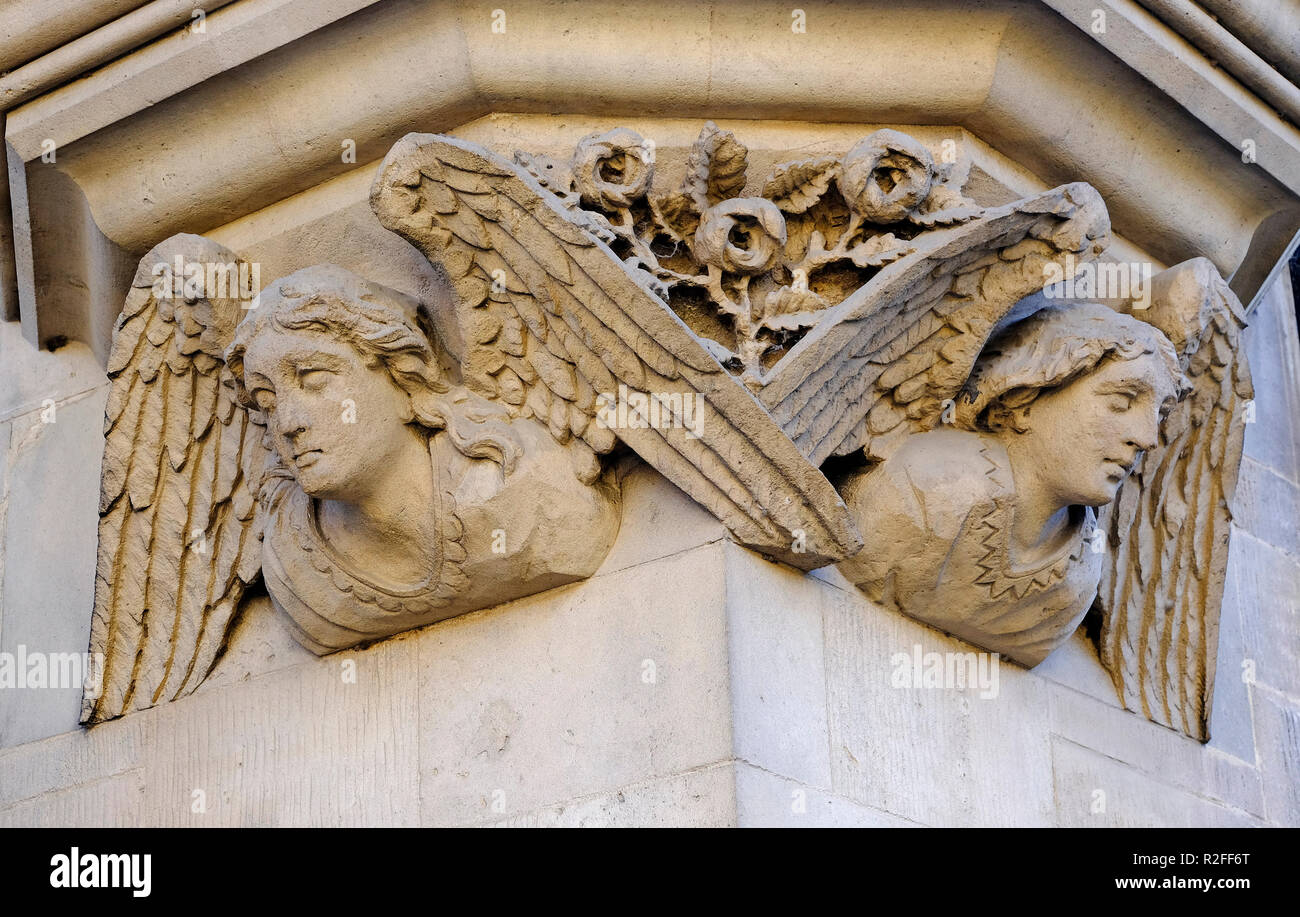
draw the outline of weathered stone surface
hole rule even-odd
[[[1040,776],[1050,774],[1047,739],[1048,701],[1037,676],[1009,663],[999,665],[996,697],[981,698],[979,685],[918,687],[909,674],[902,687],[893,687],[893,680],[920,647],[920,653],[976,653],[977,649],[844,593],[829,602],[825,617],[827,690],[833,793],[925,825],[1049,825],[1055,822],[1051,785]]]
[[[1236,579],[1236,590],[1243,627],[1245,659],[1253,664],[1251,675],[1259,683],[1293,697],[1300,697],[1300,648],[1295,637],[1296,628],[1300,626],[1300,564],[1277,548],[1254,539],[1251,535],[1238,531],[1236,539],[1243,542],[1243,550],[1230,558],[1231,569]]]
[[[1271,468],[1248,457],[1243,461],[1234,520],[1236,525],[1300,562],[1300,487]]]
[[[823,624],[826,606],[836,598],[832,590],[731,544],[725,544],[729,667],[735,756],[742,761],[808,786],[829,790],[831,786],[830,758],[827,741],[827,705]]]
[[[1242,811],[1210,801],[1118,763],[1112,759],[1061,737],[1052,737],[1051,746],[1058,825],[1065,827],[1249,827],[1261,825],[1260,820]]]
[[[1049,692],[1050,728],[1052,735],[1092,750],[1149,777],[1262,818],[1265,814],[1261,792],[1261,778],[1253,759],[1242,760],[1211,747],[1203,747],[1193,739],[1104,702],[1085,697],[1071,690],[1053,686]]]
[[[9,321],[0,332],[0,655],[49,637],[60,652],[85,649],[104,397],[101,361],[136,258],[173,232],[204,231],[280,278],[330,262],[422,302],[443,342],[438,361],[496,389],[529,426],[525,462],[586,438],[624,494],[618,529],[564,516],[581,498],[547,480],[511,493],[462,464],[450,475],[483,500],[463,539],[491,586],[473,611],[320,659],[250,573],[217,665],[194,694],[83,730],[67,689],[0,690],[0,825],[522,824],[527,825],[1300,824],[1297,729],[1300,613],[1300,352],[1287,280],[1255,296],[1300,223],[1298,138],[1271,103],[1296,98],[1244,64],[1163,26],[1140,4],[1066,0],[816,5],[796,11],[764,3],[643,7],[527,0],[500,12],[403,0],[282,0],[219,4],[204,35],[124,32],[117,0],[88,16],[21,0],[21,31],[0,40],[0,98],[20,92],[24,105],[1,114],[11,167],[1,179],[0,291]],[[873,604],[836,568],[797,572],[852,543],[852,528],[814,512],[825,454],[853,451],[895,430],[866,430],[872,397],[831,398],[815,421],[781,417],[811,451],[753,431],[767,416],[762,388],[809,338],[807,324],[857,285],[906,275],[858,319],[920,332],[892,308],[960,291],[1023,315],[1043,257],[1091,253],[1097,238],[1040,238],[1070,215],[1051,187],[1083,180],[1097,188],[1123,231],[1099,257],[1154,267],[1207,257],[1254,311],[1244,342],[1258,378],[1219,623],[1211,741],[1204,745],[1147,720],[1128,692],[1121,700],[1092,636],[1066,626],[1054,654],[1030,672],[1003,659],[996,690],[892,683],[912,651],[967,655],[977,648]],[[565,298],[586,281],[565,274],[526,221],[547,213],[516,184],[473,170],[418,177],[418,223],[462,231],[485,271],[504,250],[523,271],[462,316],[480,286],[384,229],[365,200],[380,157],[413,128],[477,144],[553,189],[583,232],[612,246],[596,274],[629,275],[699,337],[707,367],[643,360],[655,343],[683,356],[683,340],[656,327],[607,337]],[[592,363],[731,401],[710,408],[703,441],[617,447],[588,422]],[[1016,277],[948,272],[944,262],[979,234],[981,208],[1033,232],[987,251]],[[1138,509],[1167,532],[1202,510],[1203,481],[1166,489],[1144,479]],[[877,427],[931,396],[937,359],[893,368]],[[501,314],[507,301],[547,330],[536,361],[522,358]],[[532,545],[504,564],[488,546],[502,511],[533,532]],[[1228,530],[1207,556],[1173,560],[1217,588]],[[400,566],[409,536],[369,552],[360,572]],[[927,247],[933,229],[951,250],[909,269],[894,248]],[[158,652],[146,640],[136,693],[152,702]],[[1223,342],[1204,340],[1193,358],[1225,371]],[[1147,560],[1121,568],[1159,605]],[[1249,10],[1221,21],[1262,46]],[[810,267],[810,292],[765,271]],[[962,377],[980,348],[940,355]],[[658,265],[703,282],[685,298]],[[164,422],[162,464],[186,451]],[[68,427],[34,425],[48,397]],[[956,340],[984,342],[960,307]],[[857,237],[839,231],[860,218],[885,227]],[[126,640],[117,671],[134,672],[137,647]],[[889,360],[841,373],[851,387]],[[575,558],[602,533],[607,555]],[[147,602],[155,636],[168,603]],[[170,545],[157,544],[147,567],[166,566]],[[144,512],[149,486],[124,487]],[[819,351],[805,368],[839,372]],[[67,39],[103,23],[109,27],[68,48]],[[1095,11],[1111,18],[1104,34],[1089,30]],[[615,314],[640,296],[614,295]],[[1053,215],[1016,210],[1029,199]]]
[[[737,822],[738,827],[917,827],[916,823],[830,793],[823,787],[811,787],[739,761],[735,767]]]
[[[1295,434],[1296,418],[1300,416],[1300,349],[1295,343],[1300,336],[1295,319],[1294,292],[1285,269],[1265,292],[1249,319],[1250,325],[1243,334],[1243,344],[1255,371],[1255,422],[1247,425],[1244,450],[1246,455],[1266,466],[1293,484],[1300,484],[1300,441]]]
[[[44,407],[48,399],[56,403],[104,385],[103,370],[89,348],[84,343],[72,342],[54,352],[35,349],[22,338],[19,324],[7,321],[0,324],[0,366],[4,367],[4,385],[0,389],[0,423],[20,415]]]
[[[714,828],[738,826],[736,803],[737,788],[735,766],[729,763],[719,763],[677,775],[627,786],[613,792],[585,797],[490,823],[494,827],[696,827]]]
[[[1300,782],[1294,778],[1300,767],[1300,705],[1294,697],[1289,698],[1265,689],[1253,691],[1252,698],[1255,708],[1255,721],[1260,752],[1260,772],[1264,798],[1264,809],[1271,824],[1300,826]]]
[[[16,672],[20,647],[33,654],[74,654],[80,663],[88,645],[90,605],[94,586],[94,511],[101,440],[99,433],[106,389],[99,388],[3,423],[8,446],[0,465],[0,519],[4,526],[0,547],[0,652],[12,655]],[[81,679],[61,687],[0,689],[0,747],[20,744],[74,729],[82,691]]]
[[[418,635],[420,682],[417,707],[421,728],[420,771],[420,820],[427,824],[470,823],[530,812],[560,801],[667,776],[732,757],[732,731],[728,685],[723,545],[713,544],[590,579],[584,583],[447,622]]]

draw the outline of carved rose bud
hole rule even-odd
[[[882,129],[861,140],[844,157],[838,185],[850,208],[859,215],[875,223],[892,223],[902,219],[929,195],[934,175],[933,159],[925,146],[915,139],[897,131]]]
[[[653,149],[639,134],[627,128],[619,128],[599,135],[594,134],[582,139],[577,146],[572,163],[572,170],[576,188],[585,206],[612,209],[628,206],[648,191],[653,175]]]
[[[735,198],[721,202],[704,212],[695,236],[695,254],[701,262],[717,266],[728,272],[747,275],[761,274],[773,268],[788,237],[784,217],[774,203],[762,198]]]

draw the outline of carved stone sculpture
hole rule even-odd
[[[226,356],[243,404],[266,430],[276,453],[262,490],[268,514],[262,554],[263,575],[275,604],[293,619],[299,641],[320,654],[386,636],[467,610],[493,605],[591,575],[610,546],[619,526],[617,488],[589,454],[559,444],[539,423],[512,420],[499,406],[448,382],[413,301],[332,266],[300,270],[261,293],[258,305],[239,326]]]
[[[1042,660],[1095,604],[1102,614],[1100,654],[1125,704],[1155,720],[1205,738],[1248,371],[1237,349],[1242,309],[1208,261],[1188,262],[1157,277],[1152,297],[1122,314],[1092,302],[1040,308],[1046,278],[1065,279],[1105,250],[1110,229],[1105,204],[1088,184],[1071,184],[988,209],[963,193],[968,165],[897,130],[877,130],[839,155],[790,161],[751,181],[746,146],[710,121],[689,151],[680,183],[664,186],[651,141],[624,127],[581,139],[568,160],[517,151],[513,162],[455,137],[411,133],[389,151],[370,190],[378,222],[414,245],[452,283],[462,355],[452,358],[419,303],[328,264],[309,267],[269,284],[258,296],[190,285],[179,264],[224,265],[239,275],[238,256],[198,236],[173,236],[144,258],[116,330],[111,358],[92,648],[108,657],[104,695],[86,700],[84,720],[97,721],[183,695],[204,680],[231,635],[246,590],[260,579],[304,646],[327,653],[591,575],[609,548],[620,520],[608,456],[630,449],[720,519],[739,543],[804,571],[836,563],[874,599],[1030,666]],[[160,285],[156,267],[179,258],[177,273]]]
[[[867,538],[863,552],[839,567],[873,599],[1030,667],[1037,664],[1073,633],[1092,603],[1102,571],[1102,556],[1088,549],[1096,518],[1091,509],[1109,504],[1139,457],[1157,444],[1160,420],[1181,394],[1181,373],[1172,344],[1154,327],[1099,305],[1086,303],[1047,308],[1017,323],[990,342],[971,376],[968,399],[959,399],[954,426],[915,435],[875,470],[851,477],[842,489]]]
[[[1126,706],[1202,740],[1208,739],[1219,614],[1230,530],[1230,505],[1240,458],[1243,409],[1252,392],[1246,362],[1235,346],[1243,320],[1240,306],[1209,262],[1194,260],[1156,277],[1150,309],[1125,315],[1091,302],[1052,306],[1010,325],[989,342],[951,411],[950,426],[912,435],[880,464],[848,475],[841,488],[867,539],[861,554],[840,564],[841,570],[875,600],[1027,666],[1035,666],[1071,635],[1094,604],[1102,617],[1100,656]]]
[[[200,237],[178,235],[145,257],[115,336],[107,419],[99,563],[91,645],[106,652],[104,691],[87,702],[83,718],[97,721],[186,693],[203,680],[226,642],[244,591],[262,575],[275,605],[290,617],[295,637],[315,653],[329,652],[582,578],[593,573],[612,543],[619,524],[617,488],[588,452],[564,446],[533,420],[510,418],[504,409],[450,381],[430,326],[414,301],[330,265],[304,269],[273,284],[250,304],[177,286],[158,295],[154,264],[237,264],[236,255]]]

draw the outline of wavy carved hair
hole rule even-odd
[[[956,408],[956,426],[980,432],[1026,432],[1016,419],[1016,411],[1028,406],[1044,392],[1059,388],[1094,371],[1107,360],[1130,360],[1157,353],[1175,397],[1181,399],[1189,388],[1173,344],[1156,327],[1097,303],[1072,303],[1047,307],[1008,327],[989,341],[980,356]]]
[[[437,339],[428,318],[413,299],[333,265],[318,265],[288,275],[260,294],[250,314],[241,321],[226,352],[226,362],[235,380],[238,400],[256,421],[263,418],[244,385],[244,356],[253,338],[271,328],[281,332],[319,333],[350,344],[369,367],[383,366],[394,383],[408,396],[409,412],[403,420],[430,432],[446,430],[454,446],[467,457],[492,459],[510,472],[521,450],[509,428],[507,411],[462,389],[454,389],[440,366],[433,342]]]

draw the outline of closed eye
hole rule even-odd
[[[327,385],[330,379],[335,373],[331,370],[318,367],[305,367],[299,369],[297,374],[299,383],[304,389],[311,391],[319,391]]]

